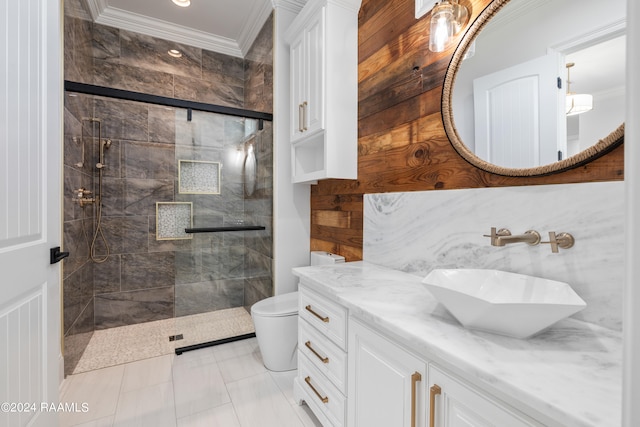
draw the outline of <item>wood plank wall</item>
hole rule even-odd
[[[442,86],[452,50],[436,54],[428,51],[428,30],[430,13],[417,21],[414,16],[414,0],[363,0],[359,16],[359,97],[358,180],[323,180],[311,188],[311,250],[323,250],[343,255],[349,261],[362,259],[363,230],[363,195],[369,193],[551,184],[616,180],[623,180],[623,146],[590,163],[568,171],[544,177],[530,178],[505,177],[485,172],[467,163],[451,146],[444,130],[440,111]],[[491,0],[461,0],[470,7],[472,20],[489,4]]]

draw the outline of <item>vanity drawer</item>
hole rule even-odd
[[[344,394],[346,394],[346,384],[347,362],[346,353],[312,327],[305,320],[299,321],[298,338],[298,347],[300,352],[306,355],[310,362],[322,373]]]
[[[341,427],[345,426],[346,412],[346,399],[342,393],[312,364],[305,354],[299,351],[298,358],[298,375],[297,380],[305,401],[315,414],[321,413],[323,418],[328,419],[333,427]]]
[[[299,295],[299,316],[317,329],[331,340],[342,349],[346,351],[347,310],[338,304],[316,293],[301,287]]]

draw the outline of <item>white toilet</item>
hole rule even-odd
[[[285,371],[297,369],[298,292],[292,292],[267,298],[258,302],[251,307],[251,314],[254,324],[257,339],[265,367],[272,371]],[[326,252],[314,250],[311,254],[311,265],[317,265],[341,263],[345,261],[344,257]]]

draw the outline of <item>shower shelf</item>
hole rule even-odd
[[[217,227],[195,228],[186,228],[184,233],[199,233],[220,232],[240,231],[257,230],[263,230],[267,229],[263,226],[231,226],[227,227]]]

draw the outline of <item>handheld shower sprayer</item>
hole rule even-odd
[[[96,165],[97,170],[98,169],[102,169],[107,166],[106,165],[104,161],[104,151],[105,149],[109,149],[112,143],[110,139],[105,139],[107,140],[102,140],[100,143],[100,150],[99,161]]]

